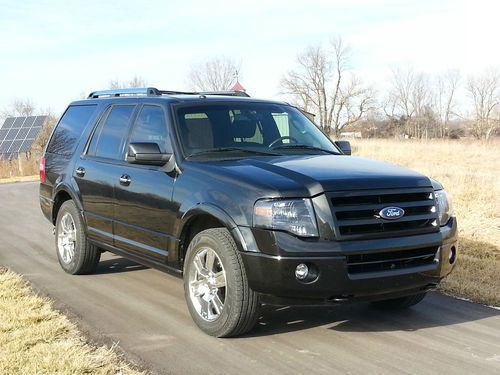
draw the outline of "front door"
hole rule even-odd
[[[175,210],[171,202],[175,177],[163,171],[161,167],[144,165],[129,164],[113,177],[121,182],[115,184],[115,220],[114,224],[115,246],[125,250],[138,253],[142,256],[165,263],[168,255],[168,246],[174,220]],[[146,104],[140,108],[138,115],[130,133],[126,148],[128,147],[128,143],[145,142],[158,144],[162,152],[172,153],[169,139],[165,112],[161,106]]]

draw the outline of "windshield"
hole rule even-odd
[[[295,108],[285,105],[253,103],[227,103],[223,104],[211,104],[192,106],[183,106],[177,109],[177,127],[185,157],[219,157],[228,155],[245,157],[259,155],[322,154],[320,153],[340,154],[339,150],[332,143],[305,115]]]

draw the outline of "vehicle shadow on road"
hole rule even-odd
[[[436,293],[431,293],[420,304],[409,309],[390,311],[379,310],[366,303],[331,306],[303,307],[277,307],[265,306],[256,327],[244,337],[255,337],[282,334],[320,327],[324,328],[326,332],[330,331],[343,332],[368,332],[415,331],[426,328],[452,325],[479,320],[492,317],[500,317],[500,311],[484,306],[456,299]]]
[[[97,275],[104,274],[119,273],[123,272],[127,272],[143,270],[148,268],[135,262],[125,258],[117,257],[112,259],[100,260],[97,270],[93,273]]]

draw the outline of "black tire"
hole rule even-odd
[[[422,301],[425,297],[427,293],[422,293],[409,296],[402,297],[394,299],[384,300],[371,302],[373,306],[379,309],[388,310],[405,309],[417,304]]]
[[[72,200],[68,200],[63,203],[60,208],[56,219],[55,236],[56,251],[59,262],[64,271],[70,274],[75,275],[89,274],[94,272],[100,259],[101,253],[100,249],[89,243],[86,237],[81,217],[78,209]],[[70,215],[72,222],[71,227],[75,229],[74,242],[74,255],[66,261],[61,253],[59,245],[59,239],[63,225],[61,222],[66,215]]]
[[[220,337],[229,337],[244,334],[253,328],[259,315],[259,309],[258,296],[249,286],[243,262],[232,236],[226,228],[215,228],[202,231],[195,236],[189,245],[184,262],[184,285],[186,302],[191,316],[200,329],[211,336]],[[218,256],[214,263],[221,264],[221,268],[225,273],[225,287],[217,289],[217,293],[223,293],[224,301],[222,310],[214,321],[208,321],[197,310],[191,296],[190,278],[197,269],[194,263],[195,256],[199,256],[208,249],[212,250]]]

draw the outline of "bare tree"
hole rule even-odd
[[[40,111],[40,112],[47,116],[45,122],[32,147],[31,151],[35,153],[39,153],[43,151],[49,139],[53,129],[57,122],[58,118],[53,111],[49,108],[48,108]]]
[[[36,107],[30,99],[15,99],[9,107],[1,111],[1,118],[13,117],[33,116],[36,111]]]
[[[407,136],[421,138],[426,138],[433,134],[437,123],[434,108],[434,98],[429,77],[423,73],[417,73],[410,67],[403,69],[399,68],[392,71],[392,86],[385,104],[385,112],[393,122],[397,119],[400,120],[395,122],[400,125],[397,133],[404,132]]]
[[[496,114],[500,105],[500,77],[497,69],[489,69],[479,75],[469,77],[467,85],[467,90],[472,100],[473,108],[475,117],[472,130],[473,135],[477,138],[483,138],[488,139],[496,130],[500,125],[499,120]]]
[[[326,108],[327,98],[327,91],[326,82],[330,79],[331,71],[330,63],[322,46],[315,46],[313,47],[308,47],[306,51],[297,57],[298,69],[290,70],[286,76],[282,79],[281,84],[283,92],[291,96],[294,103],[306,111],[315,113],[318,117],[320,126],[325,129],[328,122],[326,119],[330,108]]]
[[[391,107],[391,114],[399,114],[403,116],[407,119],[410,119],[414,113],[414,109],[412,105],[412,95],[415,78],[415,75],[413,69],[410,68],[406,69],[393,69],[392,74],[392,88],[389,94],[389,103]]]
[[[112,89],[130,88],[147,87],[148,85],[147,81],[142,77],[134,74],[133,78],[128,81],[121,81],[116,79],[109,82],[109,88]]]
[[[240,69],[240,65],[230,58],[223,56],[218,56],[210,59],[202,63],[195,65],[192,67],[188,77],[188,83],[193,90],[198,91],[221,91],[230,90],[235,81]]]
[[[331,40],[327,49],[320,45],[308,47],[304,53],[298,55],[296,68],[291,70],[282,78],[281,83],[282,92],[290,96],[295,104],[305,110],[316,114],[321,128],[329,133],[333,133],[337,138],[340,134],[341,130],[358,122],[369,109],[373,107],[373,102],[374,95],[372,90],[364,85],[349,69],[349,63],[351,55],[350,49],[340,37]]]
[[[455,114],[456,94],[460,80],[460,72],[457,70],[450,70],[438,75],[436,81],[436,105],[440,123],[439,134],[440,137],[444,137],[448,135],[448,130],[451,117]]]

